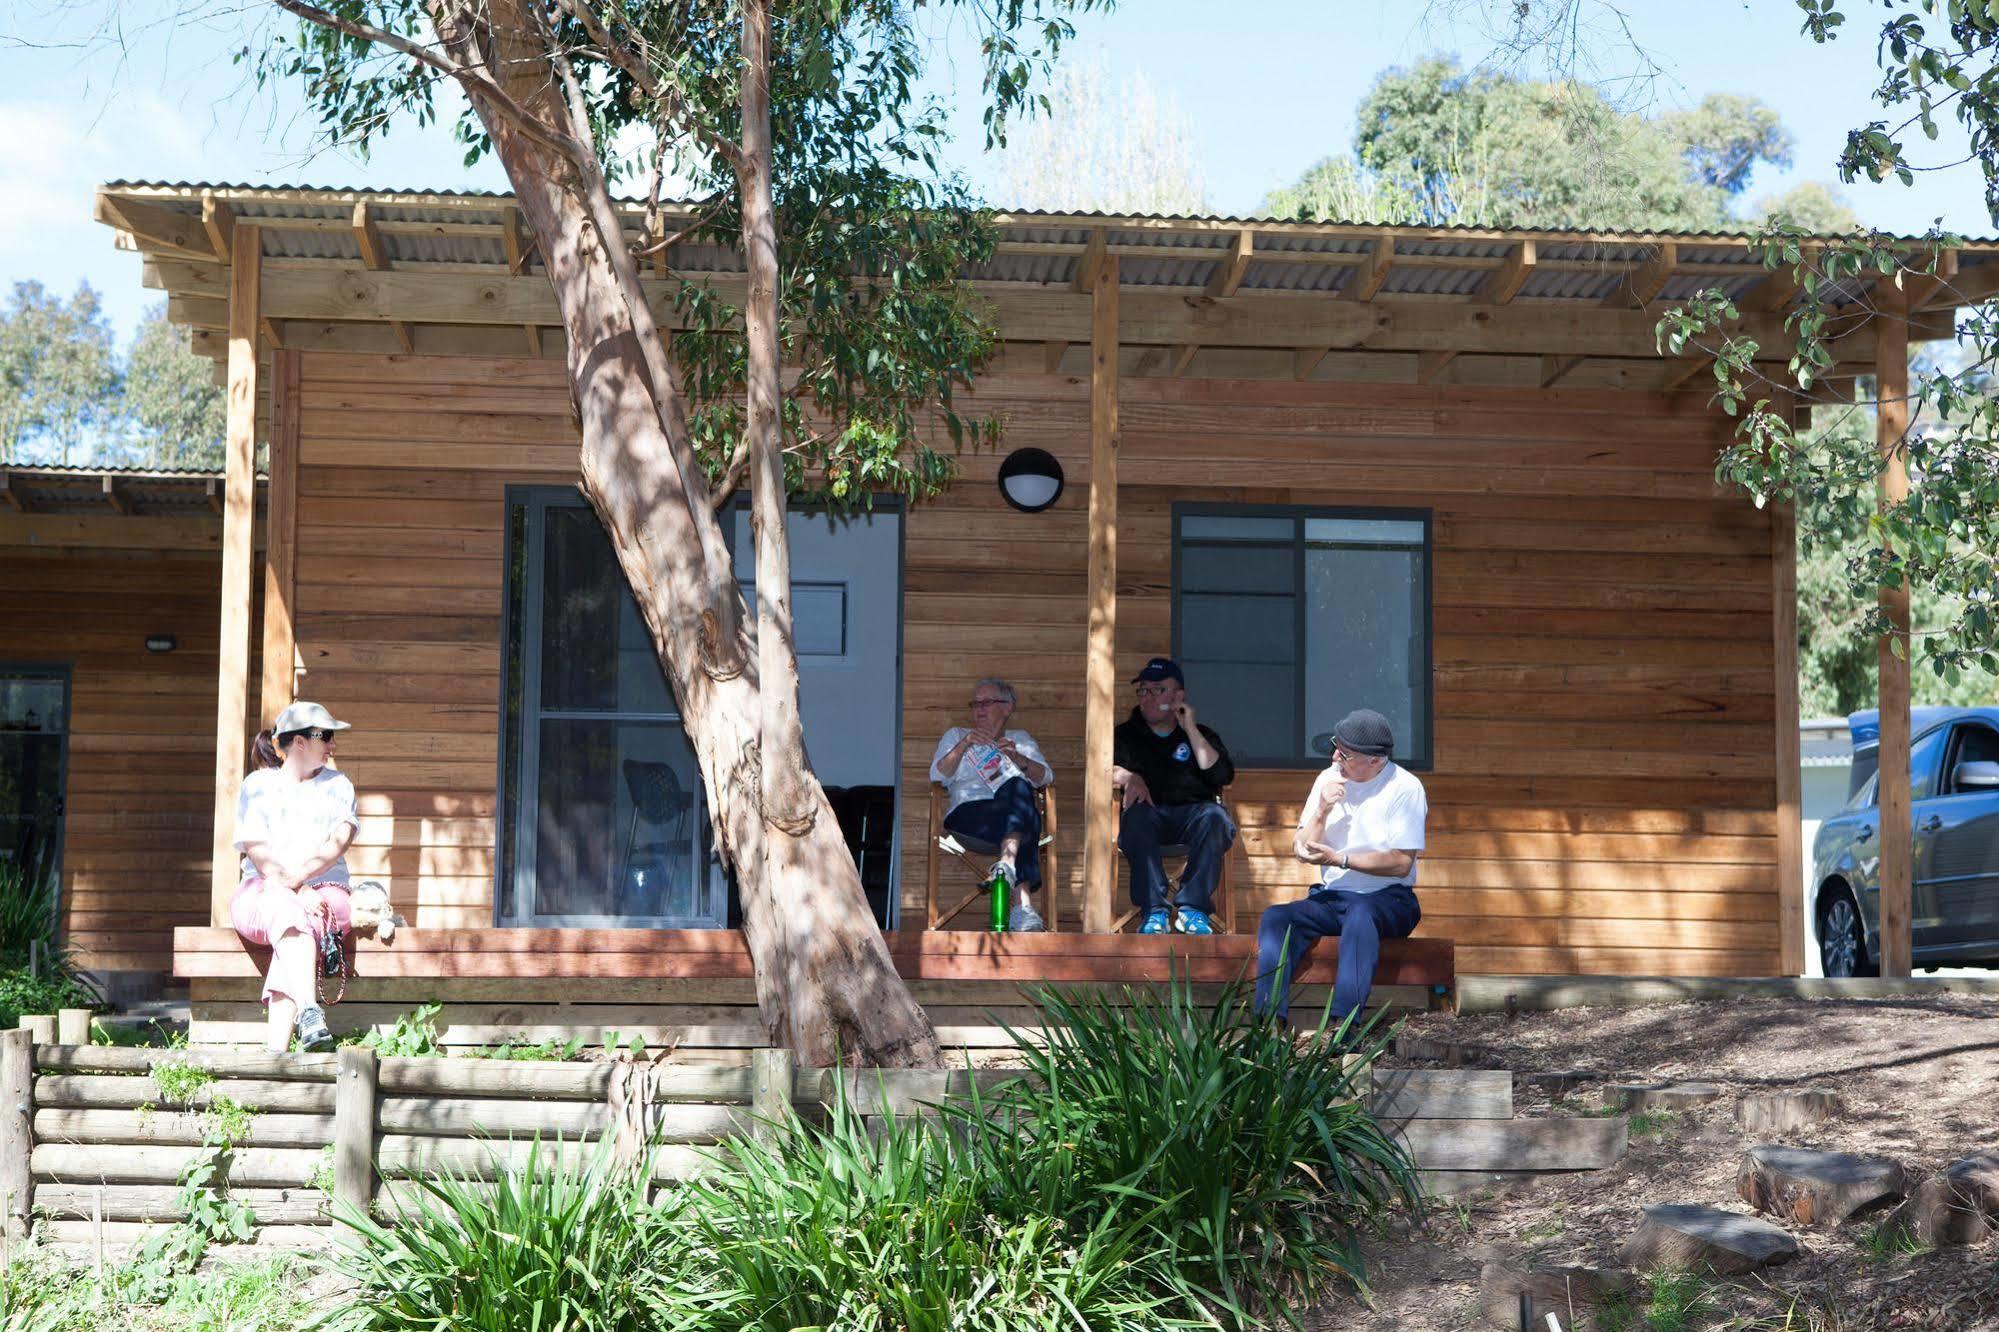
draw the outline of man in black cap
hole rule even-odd
[[[1294,853],[1303,862],[1321,867],[1320,882],[1305,899],[1266,909],[1258,930],[1258,971],[1255,1000],[1258,1011],[1285,1018],[1292,978],[1308,951],[1322,936],[1341,937],[1332,1013],[1335,1020],[1357,1015],[1365,1004],[1379,958],[1380,940],[1409,936],[1422,916],[1414,891],[1419,856],[1424,848],[1428,798],[1419,779],[1391,761],[1393,739],[1390,723],[1378,712],[1363,708],[1347,714],[1334,729],[1333,763],[1316,780],[1294,837]]]
[[[1172,928],[1191,935],[1212,935],[1213,896],[1223,859],[1233,842],[1236,829],[1220,802],[1220,793],[1233,779],[1234,767],[1218,733],[1197,722],[1193,708],[1187,703],[1181,667],[1170,658],[1155,657],[1133,678],[1138,701],[1130,717],[1114,730],[1113,782],[1121,790],[1122,808],[1118,844],[1129,865],[1133,903],[1143,912],[1140,934],[1165,934]],[[1161,861],[1161,847],[1185,846],[1186,861],[1171,911],[1168,905],[1168,883]]]

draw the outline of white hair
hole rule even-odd
[[[1014,688],[1007,680],[996,678],[984,678],[976,681],[973,687],[975,691],[981,688],[988,688],[1002,696],[1010,708],[1016,705],[1018,699]]]

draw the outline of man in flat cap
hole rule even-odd
[[[1332,764],[1316,779],[1293,840],[1297,859],[1320,868],[1320,882],[1304,900],[1274,906],[1263,912],[1258,933],[1258,970],[1255,1000],[1258,1011],[1282,1019],[1287,1015],[1291,980],[1307,953],[1320,938],[1333,934],[1341,939],[1331,1017],[1337,1021],[1360,1013],[1370,992],[1382,940],[1409,936],[1421,918],[1414,890],[1418,859],[1425,845],[1427,796],[1419,779],[1392,761],[1393,738],[1390,723],[1379,712],[1358,708],[1335,726]]]
[[[1171,658],[1153,657],[1133,679],[1137,702],[1130,717],[1113,730],[1113,778],[1122,802],[1118,844],[1128,863],[1133,904],[1142,912],[1139,934],[1163,934],[1172,929],[1194,935],[1213,935],[1213,898],[1223,859],[1234,841],[1236,829],[1220,801],[1221,791],[1233,781],[1234,765],[1217,732],[1199,722],[1186,698],[1182,668]],[[1162,861],[1163,847],[1186,847],[1184,870],[1169,909],[1168,884]]]

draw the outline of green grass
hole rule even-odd
[[[1905,1226],[1883,1222],[1856,1228],[1854,1239],[1862,1257],[1868,1261],[1878,1263],[1887,1262],[1900,1257],[1919,1255],[1928,1251],[1931,1247],[1918,1240]]]
[[[1688,1332],[1699,1325],[1697,1320],[1713,1309],[1712,1291],[1708,1282],[1695,1273],[1680,1271],[1661,1271],[1649,1275],[1649,1296],[1641,1325],[1645,1332]]]
[[[211,1329],[233,1332],[292,1332],[310,1322],[315,1304],[306,1291],[313,1269],[297,1256],[213,1265],[199,1273],[173,1276],[159,1283],[126,1267],[110,1267],[100,1283],[90,1267],[71,1264],[31,1245],[0,1273],[0,1332],[207,1332]]]
[[[1628,1119],[1628,1130],[1630,1138],[1638,1140],[1662,1140],[1670,1135],[1676,1123],[1677,1114],[1670,1110],[1642,1110],[1631,1113]]]

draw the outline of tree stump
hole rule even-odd
[[[1631,1112],[1652,1110],[1683,1111],[1718,1100],[1723,1093],[1719,1085],[1704,1082],[1621,1084],[1608,1089],[1605,1102],[1612,1108]]]
[[[1999,1154],[1979,1153],[1960,1159],[1947,1168],[1945,1175],[1964,1204],[1975,1207],[1995,1223],[1999,1223]]]
[[[1947,1175],[1924,1180],[1884,1221],[1884,1229],[1902,1232],[1917,1243],[1930,1246],[1976,1244],[1993,1232],[1992,1222],[1974,1199],[1967,1200]]]
[[[1757,1209],[1807,1226],[1835,1226],[1870,1206],[1903,1197],[1908,1185],[1903,1167],[1886,1159],[1762,1144],[1751,1148],[1738,1176],[1739,1197]]]
[[[1488,1263],[1481,1269],[1479,1289],[1480,1309],[1487,1324],[1511,1332],[1518,1330],[1520,1295],[1527,1292],[1532,1302],[1531,1322],[1536,1329],[1545,1328],[1548,1314],[1554,1313],[1565,1331],[1582,1332],[1597,1327],[1596,1310],[1605,1298],[1614,1295],[1629,1296],[1633,1289],[1632,1277],[1623,1270],[1574,1266],[1538,1265],[1526,1268],[1500,1263]]]
[[[1841,1110],[1841,1100],[1837,1094],[1829,1091],[1811,1089],[1750,1094],[1743,1097],[1737,1104],[1737,1121],[1745,1131],[1761,1135],[1783,1134],[1833,1116]]]
[[[1719,1275],[1738,1275],[1789,1260],[1800,1252],[1796,1240],[1781,1228],[1749,1216],[1700,1205],[1655,1205],[1644,1208],[1641,1224],[1620,1251],[1619,1260],[1632,1270],[1710,1270]]]

